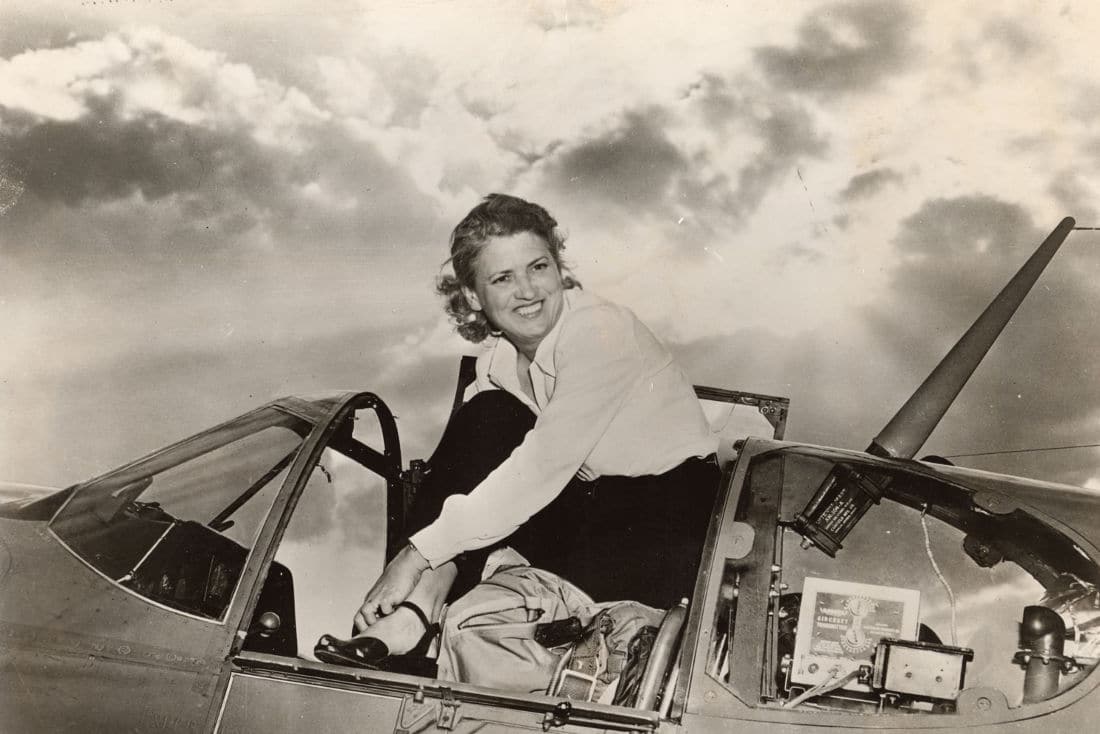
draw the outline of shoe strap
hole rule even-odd
[[[414,612],[423,625],[426,633],[434,630],[435,626],[428,618],[422,609],[415,603],[408,601],[404,601],[395,606],[398,608],[407,608]]]

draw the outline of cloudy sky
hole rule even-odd
[[[1094,70],[1100,7],[1090,1],[697,3],[376,1],[266,2],[5,0],[0,13],[0,465],[4,479],[50,485],[71,483],[283,394],[338,388],[373,389],[398,413],[407,457],[427,454],[448,408],[461,341],[451,335],[432,291],[451,226],[488,191],[507,191],[544,203],[569,231],[567,255],[586,288],[631,306],[673,349],[697,383],[791,396],[789,439],[862,449],[1014,270],[1064,215],[1100,227],[1100,78]],[[1100,233],[1075,232],[925,449],[941,455],[1100,442],[1100,319]],[[984,468],[1100,487],[1100,450],[1083,449],[958,460]]]

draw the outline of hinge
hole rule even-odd
[[[441,701],[436,723],[437,728],[443,730],[452,730],[460,719],[460,703],[455,699],[452,690],[446,686],[441,689]]]

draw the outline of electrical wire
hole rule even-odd
[[[925,547],[928,558],[935,573],[946,590],[950,601],[951,613],[951,630],[952,646],[958,646],[956,601],[954,593],[934,558],[926,519],[927,505],[922,508],[920,515],[920,519],[924,535]]]
[[[785,704],[784,708],[793,708],[810,699],[830,692],[839,688],[858,677],[860,670],[856,668],[840,678],[830,678],[815,686],[807,690],[795,698]],[[835,668],[830,671],[834,676],[839,672],[839,668]]]
[[[955,458],[974,457],[1007,454],[1065,450],[1087,448],[1095,448],[1100,447],[1100,443],[1093,444],[1071,445],[1063,446],[1039,448],[1011,450],[995,451],[975,453],[968,453],[949,455],[945,455],[944,458]]]

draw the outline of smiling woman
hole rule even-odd
[[[492,194],[470,212],[451,234],[451,261],[455,274],[442,277],[438,289],[462,336],[485,346],[466,403],[456,411],[431,460],[410,517],[411,535],[367,595],[354,622],[363,635],[344,642],[325,635],[314,652],[321,660],[375,667],[406,666],[410,649],[419,656],[429,648],[444,601],[452,601],[444,626],[437,673],[443,678],[530,691],[545,689],[553,670],[542,670],[538,654],[496,660],[481,643],[489,626],[514,631],[513,621],[533,630],[530,619],[591,618],[595,603],[626,599],[664,608],[690,593],[718,486],[715,441],[688,379],[653,335],[629,310],[582,291],[562,262],[563,241],[555,221],[543,207],[512,196]],[[478,627],[478,641],[467,630],[473,625]]]
[[[564,240],[557,223],[544,208],[510,196],[490,194],[484,203],[473,209],[453,231],[450,245],[451,255],[448,261],[454,269],[454,275],[445,275],[440,278],[437,290],[446,300],[446,310],[455,322],[458,333],[471,342],[481,343],[498,328],[489,320],[490,314],[470,298],[485,296],[476,289],[479,281],[486,285],[490,276],[506,280],[512,273],[497,272],[509,269],[507,262],[488,263],[485,255],[490,238],[505,240],[523,239],[527,245],[524,249],[534,260],[518,263],[522,269],[535,265],[537,260],[549,258],[553,267],[540,268],[548,280],[558,282],[550,287],[557,292],[579,287],[579,283],[568,271],[563,260]],[[499,290],[505,284],[501,283],[494,287]]]
[[[563,307],[564,282],[558,265],[550,253],[546,241],[531,232],[519,232],[509,236],[495,237],[485,244],[478,258],[473,288],[463,286],[463,292],[472,309],[485,315],[530,363],[539,345],[558,321]]]

